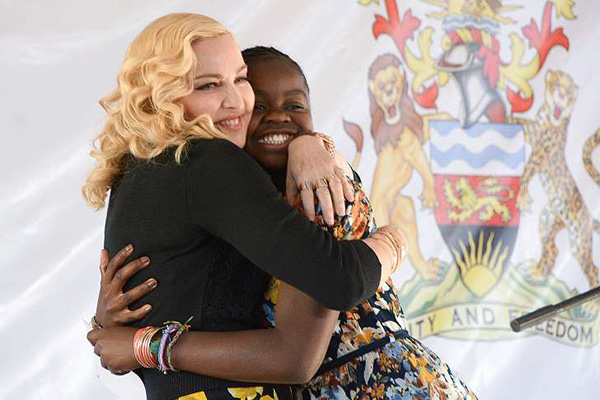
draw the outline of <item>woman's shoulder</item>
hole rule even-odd
[[[195,139],[189,143],[182,158],[182,164],[188,172],[188,179],[194,182],[199,182],[199,180],[207,179],[214,183],[215,180],[224,183],[233,183],[238,184],[245,181],[251,181],[257,184],[260,182],[266,182],[269,187],[273,185],[270,179],[266,172],[243,150],[228,140],[220,139]]]
[[[189,157],[198,154],[208,153],[215,152],[236,152],[243,153],[243,150],[238,147],[234,144],[228,140],[219,138],[199,138],[197,139],[190,140],[187,146],[185,154]]]
[[[243,165],[247,163],[255,164],[255,162],[240,148],[231,142],[225,139],[212,138],[210,139],[195,139],[189,142],[184,152],[182,159],[182,163],[186,163],[192,166],[208,166],[216,168],[220,166],[226,167],[241,163]]]

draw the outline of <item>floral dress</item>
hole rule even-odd
[[[397,400],[438,399],[442,400],[461,399],[477,399],[475,395],[436,354],[410,335],[406,329],[406,321],[391,278],[370,298],[350,311],[341,312],[322,365],[313,379],[305,385],[296,389],[294,398],[303,400],[342,399],[390,399]],[[317,216],[316,223],[328,230],[339,240],[350,240],[366,238],[376,230],[370,203],[356,175],[352,183],[356,192],[354,204],[347,202],[346,216],[337,219],[333,227],[327,227],[322,218]],[[272,277],[263,306],[267,326],[274,326],[278,289],[278,280]]]
[[[251,400],[284,400],[291,399],[291,393],[287,390],[283,390],[268,386],[258,386],[254,387],[247,387],[233,388],[217,389],[198,392],[180,397],[177,400]]]

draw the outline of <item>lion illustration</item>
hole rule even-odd
[[[475,213],[479,213],[478,218],[481,222],[487,222],[493,218],[494,214],[498,214],[503,222],[508,222],[511,216],[509,208],[501,202],[512,199],[514,195],[511,187],[504,185],[498,185],[495,178],[488,178],[481,182],[478,188],[486,194],[480,197],[465,177],[458,179],[454,189],[449,179],[444,179],[444,193],[449,203],[454,208],[448,212],[448,217],[454,221],[463,222],[467,220]],[[504,196],[498,196],[498,193],[504,191],[508,193]]]
[[[521,179],[517,202],[518,207],[522,210],[528,210],[530,202],[528,187],[532,178],[538,173],[548,200],[540,216],[539,229],[542,247],[542,257],[532,271],[528,271],[530,279],[544,279],[552,272],[558,253],[554,240],[557,234],[565,227],[568,231],[571,253],[580,265],[588,280],[590,287],[598,286],[598,268],[593,264],[592,251],[593,230],[600,232],[600,223],[594,220],[585,204],[567,164],[565,149],[567,142],[567,129],[574,104],[577,98],[578,88],[569,74],[561,71],[549,71],[546,76],[545,100],[538,112],[535,120],[515,119],[524,126],[526,141],[532,146],[532,153],[527,162]],[[591,156],[593,151],[600,143],[600,130],[587,140],[583,150],[584,165],[594,181],[600,186],[600,175],[592,162]]]
[[[391,54],[385,54],[378,57],[372,64],[368,73],[371,123],[371,131],[378,157],[372,185],[371,198],[376,220],[381,225],[392,223],[398,226],[405,233],[408,243],[408,256],[415,269],[426,279],[436,279],[439,272],[439,261],[435,259],[425,260],[420,251],[413,199],[400,192],[406,186],[415,169],[423,180],[423,190],[420,198],[424,208],[434,208],[436,201],[434,186],[434,178],[422,146],[426,139],[423,119],[417,113],[407,92],[407,83],[400,59]],[[356,143],[358,151],[355,166],[359,162],[363,139],[363,133],[358,125],[344,121],[344,128]]]

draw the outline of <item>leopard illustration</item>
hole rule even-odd
[[[580,265],[588,280],[590,287],[598,287],[598,268],[593,264],[592,253],[593,230],[600,232],[600,223],[593,219],[568,168],[565,152],[567,141],[567,129],[579,89],[570,75],[562,71],[548,71],[545,81],[545,99],[534,120],[514,119],[523,125],[526,142],[532,146],[532,152],[525,166],[517,199],[517,205],[521,211],[528,211],[531,200],[528,191],[529,182],[538,173],[543,187],[548,198],[548,202],[541,213],[538,227],[542,246],[542,256],[536,266],[528,272],[530,280],[544,279],[552,272],[558,253],[554,240],[560,230],[567,228],[571,253]],[[583,152],[584,165],[595,183],[600,185],[600,175],[592,162],[591,154],[600,142],[600,130],[587,140]]]

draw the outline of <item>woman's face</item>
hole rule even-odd
[[[254,61],[248,70],[248,77],[254,91],[255,97],[254,109],[249,126],[245,150],[265,168],[270,170],[287,168],[288,144],[296,137],[305,132],[313,132],[313,127],[307,88],[302,77],[294,68],[283,61],[275,59]]]
[[[254,97],[252,89],[247,79],[247,68],[236,43],[231,35],[222,35],[217,37],[198,41],[192,45],[198,60],[194,78],[194,89],[192,93],[180,99],[185,109],[186,117],[190,120],[204,114],[209,115],[218,129],[227,135],[228,139],[239,147],[243,147],[246,140],[246,134],[254,102]]]

